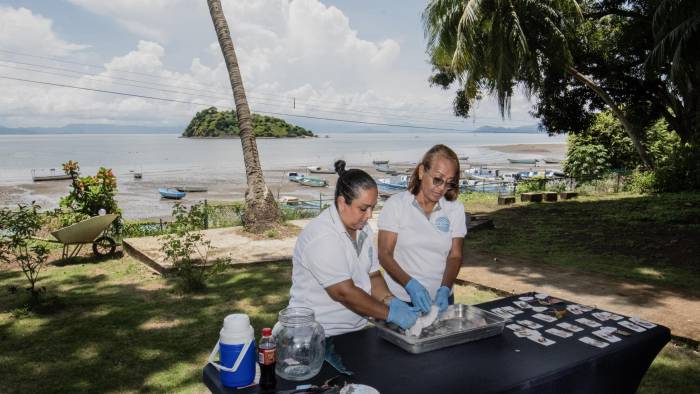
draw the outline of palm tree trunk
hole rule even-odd
[[[650,169],[654,169],[654,163],[641,142],[638,130],[627,118],[622,111],[609,95],[603,89],[590,79],[571,66],[569,66],[567,71],[572,74],[574,78],[591,89],[610,107],[614,114],[622,124],[627,134],[632,141],[635,148],[643,164]]]
[[[247,179],[247,189],[245,195],[246,207],[243,219],[246,230],[252,232],[259,233],[271,227],[280,221],[281,214],[273,195],[265,184],[253,129],[251,116],[233,44],[227,22],[224,15],[220,0],[207,0],[210,13],[221,49],[226,63],[235,103]]]

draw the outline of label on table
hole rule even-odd
[[[570,332],[566,331],[555,328],[550,328],[544,331],[548,333],[562,338],[568,338],[574,335]]]
[[[636,332],[642,332],[646,331],[646,329],[640,326],[628,321],[623,320],[616,323],[626,328]]]
[[[609,342],[614,343],[621,341],[621,340],[618,336],[612,335],[609,331],[603,330],[598,330],[591,333],[594,335]]]
[[[602,325],[592,320],[585,318],[580,318],[575,320],[577,321],[577,322],[592,328],[596,328],[601,326]]]
[[[656,325],[652,323],[642,319],[634,317],[628,319],[631,321],[631,322],[647,329],[650,329],[656,327]]]
[[[555,317],[547,315],[540,313],[538,313],[534,315],[531,317],[547,322],[553,322],[557,320]]]
[[[589,345],[591,345],[600,348],[604,348],[610,345],[606,342],[601,341],[588,337],[580,337],[579,340]]]
[[[583,328],[580,327],[569,323],[563,322],[562,323],[558,323],[557,326],[558,326],[572,332],[578,332],[583,331]]]
[[[517,323],[528,328],[533,329],[538,329],[543,327],[543,326],[537,323],[533,322],[529,320],[518,320]]]

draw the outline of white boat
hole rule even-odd
[[[176,187],[177,190],[183,192],[207,192],[208,188],[205,186],[186,185],[182,185]]]
[[[43,174],[37,175],[37,169],[31,169],[32,179],[35,182],[44,181],[48,181],[67,180],[72,179],[70,175],[66,174],[57,174],[55,168],[51,168],[49,171],[49,174]]]
[[[287,178],[289,181],[296,182],[298,183],[300,180],[301,179],[305,177],[306,176],[302,173],[294,172],[288,172],[287,174]]]
[[[491,169],[486,167],[479,167],[477,168],[472,168],[464,170],[465,178],[470,179],[486,181],[498,180],[500,179],[499,174],[499,170],[495,169]]]
[[[392,176],[388,178],[380,178],[376,180],[380,189],[389,190],[406,190],[408,186],[409,180],[409,176],[405,175],[395,175],[397,176]]]
[[[318,166],[310,166],[306,168],[308,169],[310,173],[325,174],[333,174],[336,172],[335,171],[331,169]]]

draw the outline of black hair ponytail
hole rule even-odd
[[[339,160],[334,163],[335,172],[339,175],[335,190],[335,201],[341,195],[345,200],[346,204],[351,204],[353,200],[359,196],[361,189],[364,190],[375,188],[376,189],[377,185],[374,179],[367,173],[360,169],[355,169],[345,170],[346,162],[343,160]]]

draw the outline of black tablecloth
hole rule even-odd
[[[540,331],[545,337],[555,340],[556,344],[546,347],[525,338],[518,338],[507,327],[499,336],[420,354],[411,354],[380,338],[375,327],[335,337],[335,346],[347,368],[355,373],[350,381],[371,386],[383,393],[468,393],[505,392],[544,393],[634,393],[652,361],[670,338],[670,329],[660,326],[629,336],[602,349],[587,345],[577,339],[584,336],[597,338],[589,333],[595,330],[574,321],[583,316],[596,321],[589,312],[579,317],[569,313],[562,319],[549,324],[529,317],[534,313],[526,309],[524,313],[516,316],[515,321],[525,318],[545,326]],[[219,381],[218,371],[209,364],[203,370],[203,381],[213,393],[258,393],[257,387],[236,390],[224,388]],[[325,362],[321,372],[308,382],[290,382],[278,378],[277,390],[292,389],[301,383],[319,384],[339,374]],[[549,334],[543,331],[561,322],[569,322],[585,329],[572,337],[564,339]],[[477,305],[486,310],[511,304],[519,296],[514,296]],[[615,322],[604,322],[603,325],[616,326]]]

